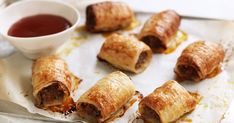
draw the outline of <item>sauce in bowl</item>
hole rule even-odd
[[[65,30],[71,27],[72,25],[69,21],[64,18],[60,16],[48,14],[40,14],[36,15],[25,17],[16,22],[12,25],[8,31],[8,35],[16,37],[35,37],[48,35],[57,33]]]

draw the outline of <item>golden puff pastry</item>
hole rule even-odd
[[[130,7],[127,5],[123,3],[119,2],[100,2],[102,3],[98,3],[90,5],[86,8],[86,26],[88,31],[93,32],[104,32],[113,31],[124,28],[129,27],[132,22],[134,18],[134,14]]]
[[[144,42],[148,45],[149,45],[153,52],[158,53],[162,53],[171,47],[172,47],[176,40],[171,40],[176,37],[177,32],[180,25],[180,21],[181,21],[180,17],[175,11],[171,10],[167,10],[159,13],[154,14],[150,19],[148,19],[138,36],[139,40],[143,41]]]
[[[145,70],[149,64],[152,58],[152,52],[150,48],[145,44],[134,37],[132,36],[127,36],[116,34],[112,34],[112,35],[108,37],[102,46],[102,47],[98,55],[99,60],[100,59],[108,62],[114,66],[120,69],[136,73],[139,73]]]
[[[183,51],[180,57],[178,58],[175,69],[175,72],[180,79],[184,80],[186,79],[187,80],[200,81],[208,77],[212,77],[217,75],[221,70],[221,64],[224,58],[225,54],[222,45],[216,43],[200,41],[198,41],[196,42],[191,44],[186,48]]]
[[[147,96],[143,98],[139,104],[139,112],[142,118],[146,121],[150,123],[167,123],[176,121],[179,118],[186,113],[190,112],[195,108],[196,104],[196,100],[188,91],[175,81],[172,80],[165,83],[165,84],[160,87],[155,89],[152,93]]]
[[[77,109],[78,115],[92,122],[103,122],[109,118],[121,108],[126,103],[132,98],[135,93],[135,87],[128,76],[123,73],[119,71],[117,71],[108,75],[97,82],[97,83],[81,96],[77,102]]]
[[[72,80],[76,81],[80,81],[80,79],[72,75],[68,70],[67,65],[64,60],[63,60],[56,56],[50,56],[46,57],[43,57],[36,60],[33,65],[32,70],[32,77],[33,95],[35,98],[35,105],[40,108],[49,110],[57,112],[66,113],[73,108],[75,109],[75,104],[70,96],[70,95]]]

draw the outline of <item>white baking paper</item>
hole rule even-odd
[[[173,70],[177,59],[185,47],[192,42],[199,40],[222,42],[229,51],[227,59],[231,59],[231,54],[234,54],[230,49],[232,43],[234,28],[234,24],[229,22],[197,20],[187,20],[183,19],[180,29],[188,33],[188,40],[184,42],[178,47],[176,51],[170,54],[154,54],[150,65],[143,73],[135,75],[134,74],[126,73],[130,76],[138,91],[139,91],[144,95],[151,93],[155,88],[160,86],[165,82],[174,78],[175,76]],[[98,61],[97,56],[101,46],[105,39],[101,34],[92,34],[82,31],[74,32],[74,36],[57,52],[67,61],[70,70],[77,76],[83,80],[78,89],[73,95],[75,101],[86,91],[96,83],[100,79],[109,73],[118,70],[106,63]],[[187,120],[197,123],[216,123],[220,122],[229,105],[234,97],[234,70],[233,72],[234,67],[233,60],[224,63],[224,68],[223,72],[213,78],[202,81],[197,83],[189,81],[181,83],[184,87],[190,91],[199,93],[203,98],[192,113],[187,115],[185,119],[179,122],[187,122]],[[32,60],[26,59],[21,53],[17,52],[9,57],[0,61],[0,99],[10,101],[25,107],[30,113],[37,113],[45,116],[63,120],[79,120],[75,112],[71,115],[65,117],[58,113],[54,113],[39,109],[34,106],[33,101],[31,79],[31,72]],[[138,101],[125,113],[123,117],[117,119],[112,122],[139,122],[136,119],[135,121]],[[151,15],[147,14],[141,14],[137,14],[137,18],[140,22],[140,26],[131,31],[119,32],[127,34],[138,33],[146,19]],[[84,20],[81,21],[81,27],[84,23]]]
[[[134,11],[141,12],[151,13],[158,12],[168,9],[172,9],[176,11],[181,15],[186,17],[205,18],[213,19],[228,20],[234,20],[234,15],[230,13],[234,10],[234,6],[233,8],[234,1],[232,0],[149,0],[145,1],[141,0],[108,0],[111,1],[121,1],[126,3],[134,9]],[[103,1],[107,1],[105,0],[78,0],[80,1],[74,0],[63,0],[70,3],[71,3],[77,7],[78,9],[83,10],[87,7],[86,6],[92,3],[100,2]]]

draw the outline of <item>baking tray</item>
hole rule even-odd
[[[177,59],[185,47],[192,42],[199,40],[218,42],[223,44],[226,50],[226,55],[222,73],[213,78],[207,79],[200,82],[196,82],[186,81],[181,83],[187,90],[198,93],[203,97],[194,111],[177,122],[185,122],[189,121],[197,123],[217,123],[221,121],[225,112],[228,108],[234,97],[234,65],[234,61],[232,56],[233,52],[232,40],[234,36],[234,23],[226,21],[204,20],[183,18],[179,29],[187,33],[188,37],[187,41],[182,42],[174,52],[169,54],[154,54],[150,65],[144,72],[136,75],[127,72],[136,86],[137,90],[146,95],[153,91],[157,87],[161,86],[165,82],[175,78],[173,70]],[[83,80],[76,91],[72,95],[75,101],[101,78],[113,71],[118,70],[106,63],[98,61],[97,56],[101,46],[105,39],[105,35],[101,34],[92,34],[85,31],[83,27],[84,23],[84,17],[82,17],[80,25],[74,33],[74,34],[57,52],[68,64],[69,68],[73,74],[79,77]],[[12,102],[21,106],[27,109],[27,111],[33,114],[38,114],[58,120],[74,121],[78,122],[80,119],[75,112],[67,116],[57,113],[49,112],[35,107],[33,101],[31,79],[31,67],[33,61],[26,58],[19,52],[16,51],[14,54],[9,57],[0,60],[0,99],[6,101]],[[138,33],[144,23],[152,14],[150,13],[137,13],[136,15],[135,28],[117,32],[119,33],[128,34],[134,34]],[[138,102],[136,102],[133,106],[126,111],[124,116],[114,120],[113,122],[141,122],[136,120],[137,114],[136,114]],[[8,112],[7,108],[2,107],[3,111]],[[14,115],[14,110],[10,112]],[[37,117],[37,115],[31,117]]]

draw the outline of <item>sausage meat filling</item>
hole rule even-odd
[[[164,45],[160,39],[154,36],[146,36],[142,38],[142,41],[146,43],[152,50],[153,52],[157,53],[160,52],[158,53],[165,51],[166,50],[166,46]]]
[[[147,59],[147,52],[145,51],[143,51],[139,56],[138,60],[135,66],[136,69],[140,68],[146,61]]]
[[[142,114],[143,119],[147,121],[156,123],[160,123],[160,118],[158,114],[153,110],[147,106],[144,106],[144,108]]]
[[[41,90],[38,94],[37,99],[36,97],[36,102],[37,106],[41,107],[42,106],[44,105],[49,106],[58,105],[63,103],[65,99],[67,94],[65,94],[64,89],[56,83],[53,84]]]
[[[90,115],[95,118],[97,118],[101,117],[101,113],[94,105],[86,103],[81,103],[80,106],[84,112]]]
[[[182,79],[195,80],[199,79],[200,78],[197,71],[193,66],[185,65],[179,65],[177,68],[180,75],[181,78],[182,76]]]

